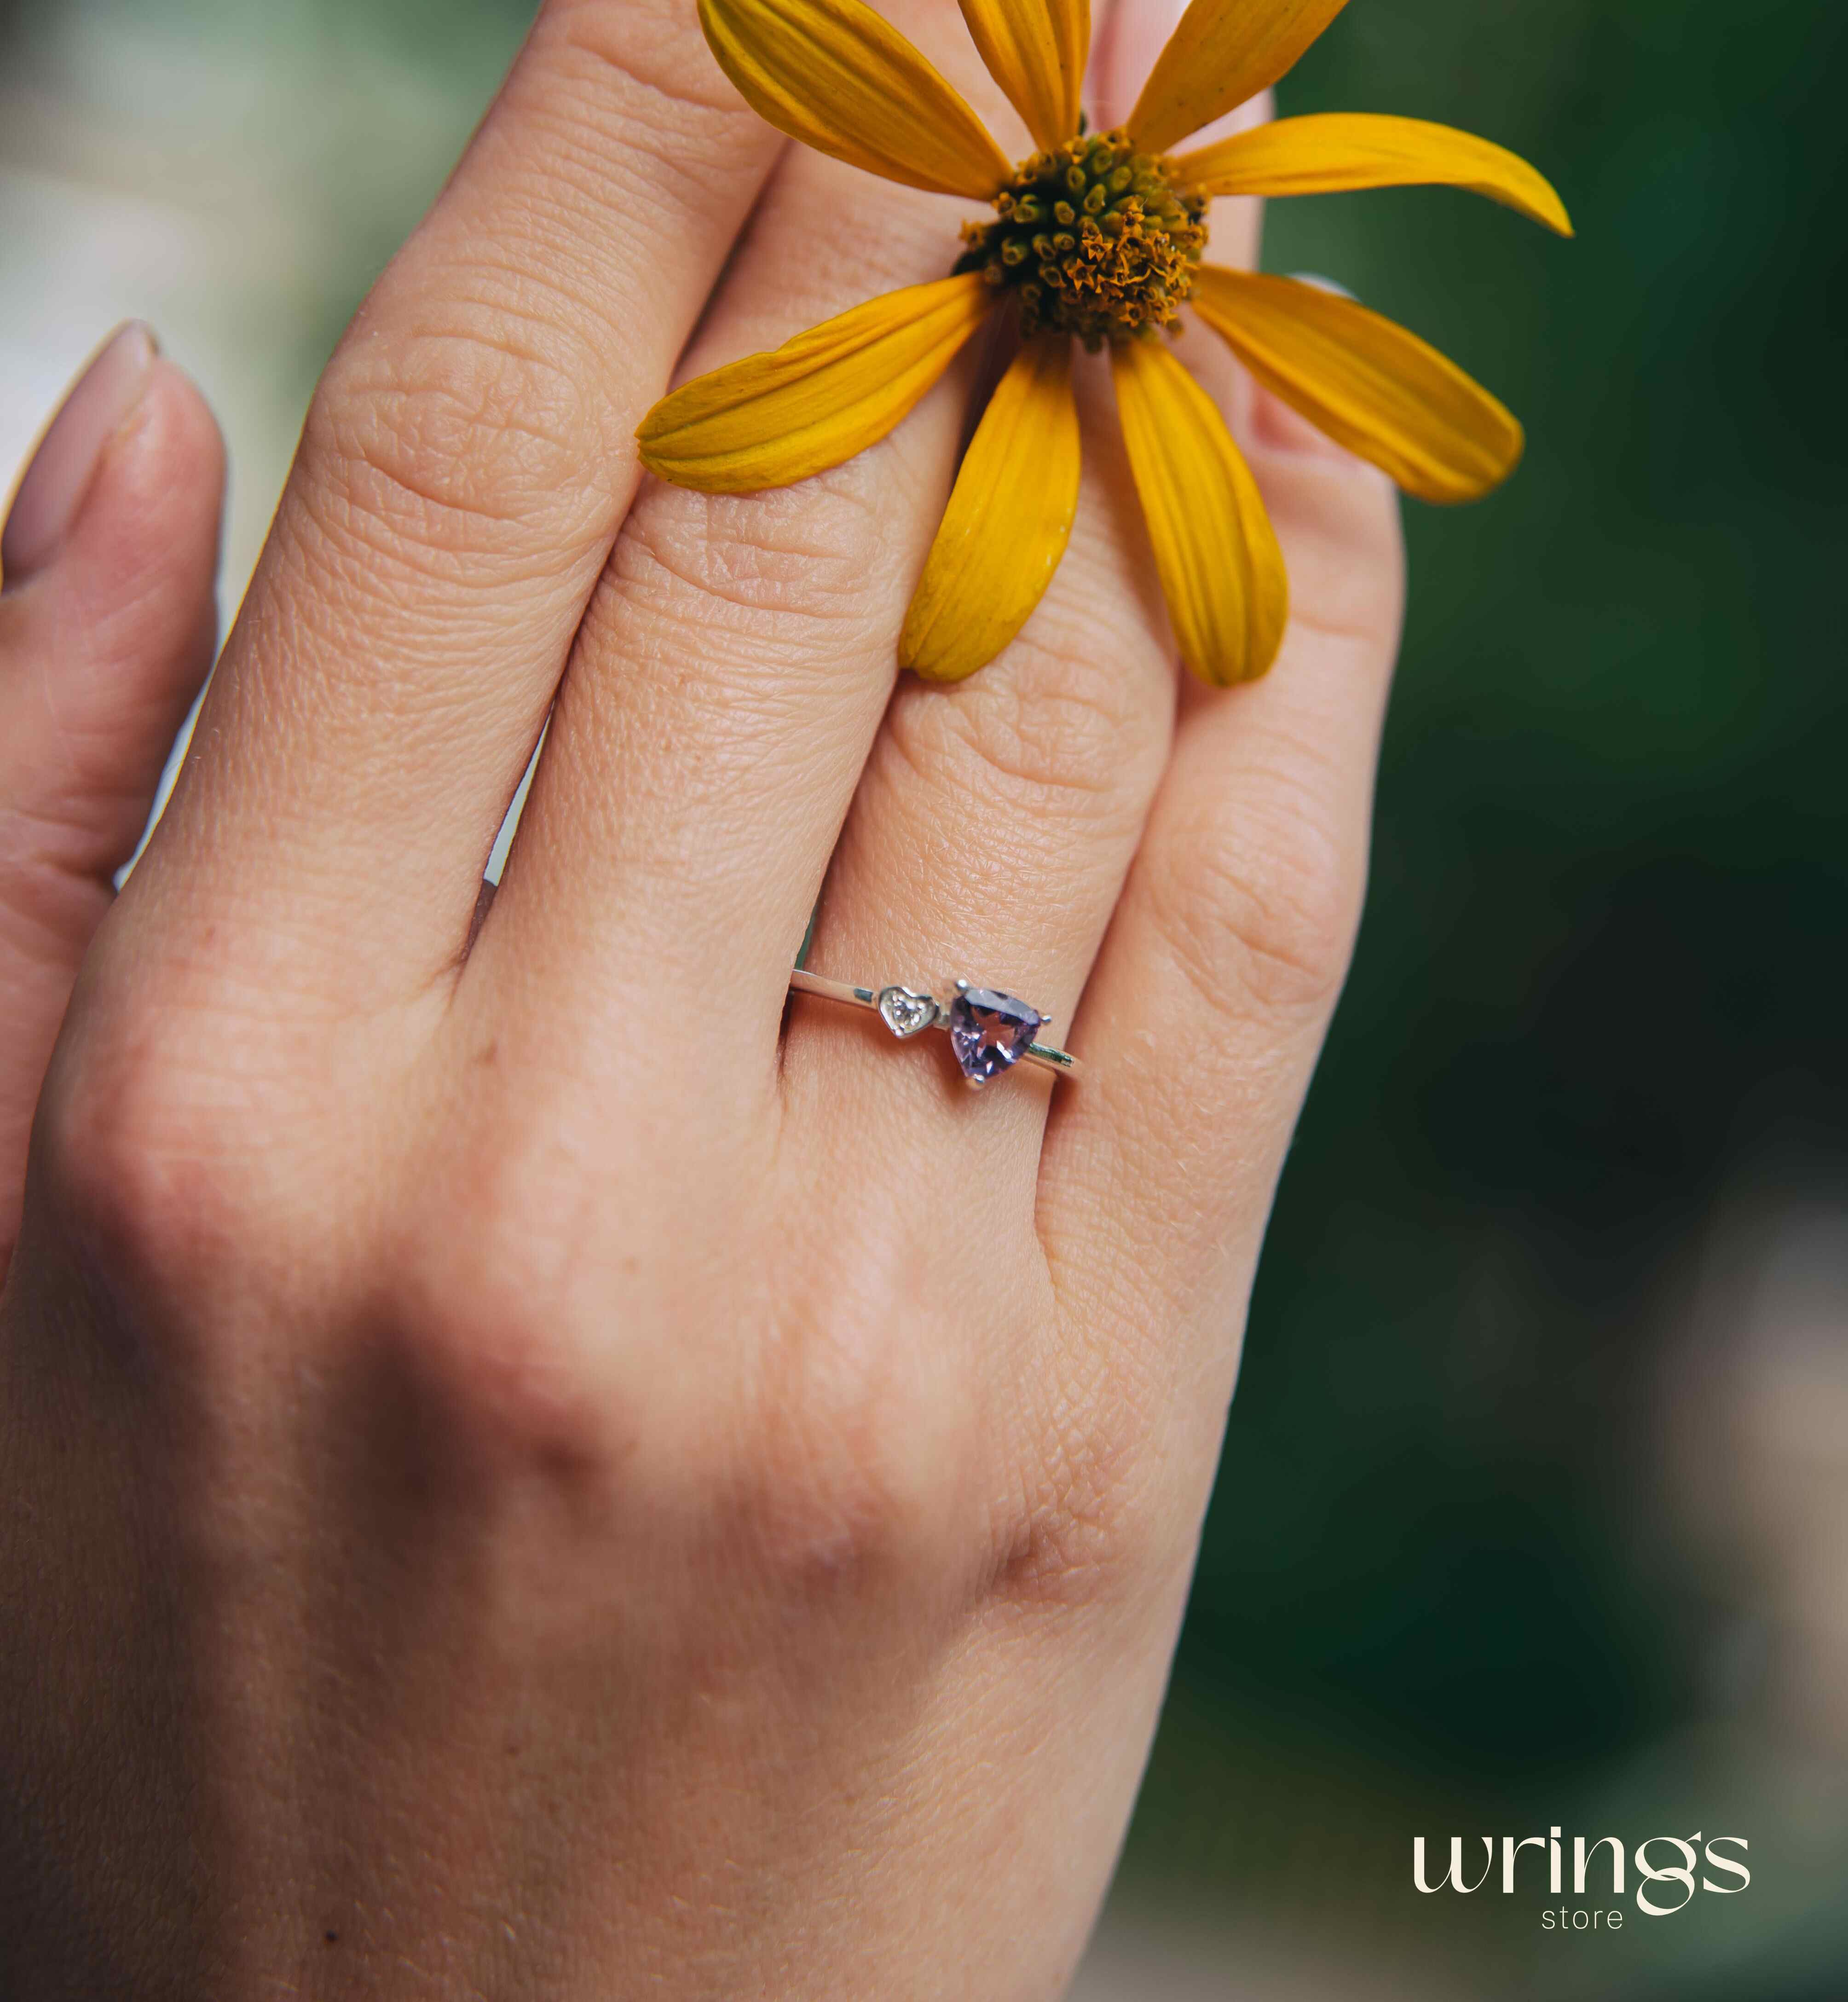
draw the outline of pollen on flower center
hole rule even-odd
[[[1045,329],[1076,335],[1091,350],[1152,333],[1173,321],[1189,292],[1205,242],[1205,197],[1177,187],[1163,159],[1138,152],[1124,131],[1084,135],[1026,161],[995,200],[997,221],[963,228],[968,247],[954,268],[958,272],[979,270],[992,286],[1016,291],[1024,334]]]

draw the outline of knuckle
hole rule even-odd
[[[594,1351],[570,1278],[571,1198],[517,1151],[476,1156],[448,1175],[427,1181],[426,1199],[409,1203],[382,1261],[385,1290],[372,1324],[395,1375],[411,1389],[436,1438],[482,1469],[538,1469],[567,1483],[606,1477],[622,1457],[625,1412],[601,1389],[588,1358]]]
[[[973,1511],[961,1538],[954,1534],[957,1448],[942,1402],[929,1398],[905,1345],[879,1334],[877,1368],[856,1365],[871,1345],[864,1326],[847,1326],[839,1307],[762,1321],[737,1310],[733,1278],[719,1280],[716,1305],[699,1307],[701,1257],[684,1249],[670,1278],[634,1259],[615,1267],[574,1256],[571,1244],[595,1242],[598,1195],[560,1223],[572,1201],[535,1174],[529,1160],[476,1163],[472,1195],[459,1175],[400,1236],[387,1260],[392,1290],[375,1324],[433,1440],[489,1484],[523,1475],[589,1498],[751,1599],[851,1603],[924,1586],[980,1544]],[[694,1359],[702,1349],[750,1368],[705,1369]],[[713,1268],[728,1275],[747,1253],[734,1247]]]
[[[572,339],[517,305],[484,302],[452,305],[444,324],[381,337],[356,333],[335,357],[312,405],[303,441],[310,509],[319,525],[345,539],[463,560],[527,546],[535,553],[585,535],[603,492],[594,452],[586,445],[610,429],[587,384],[597,379]]]
[[[1023,633],[995,665],[951,689],[907,686],[894,706],[889,726],[892,748],[915,773],[940,785],[945,770],[964,766],[978,787],[1034,815],[1106,824],[1140,811],[1154,784],[1166,748],[1172,699],[1170,676],[1153,677],[1134,664],[1131,650],[1055,630],[1043,637]]]
[[[1159,1407],[1156,1372],[1135,1364],[1149,1345],[1136,1335],[1141,1317],[1126,1303],[1123,1343],[1112,1345],[1109,1366],[1094,1365],[1086,1375],[1066,1372],[1032,1412],[1033,1433],[1012,1456],[1020,1481],[992,1515],[992,1591],[999,1600],[1014,1606],[1055,1607],[1097,1603],[1137,1584],[1154,1561],[1149,1498],[1163,1491],[1156,1458],[1149,1448]]]
[[[41,1153],[48,1193],[59,1218],[92,1262],[142,1297],[170,1300],[207,1289],[239,1247],[252,1240],[251,1216],[260,1202],[260,1178],[249,1173],[250,1128],[214,1074],[214,1059],[189,1022],[168,1026],[151,1013],[61,1049],[47,1079],[40,1112]]]
[[[618,9],[602,0],[548,8],[535,32],[541,58],[532,67],[542,81],[521,101],[519,117],[528,136],[544,142],[534,164],[533,194],[576,238],[586,237],[635,273],[625,292],[646,284],[661,263],[662,232],[685,220],[705,226],[716,216],[735,216],[741,171],[776,143],[713,61],[692,9],[670,0],[635,0]]]
[[[717,113],[728,127],[740,123],[741,100],[710,54],[692,10],[668,0],[633,0],[614,9],[604,0],[558,0],[546,19],[563,63],[601,106],[614,98],[615,111],[605,113],[627,143],[633,143],[638,128],[663,128],[678,141],[693,142]]]
[[[904,1379],[840,1384],[829,1365],[802,1353],[817,1338],[811,1330],[773,1359],[763,1393],[733,1439],[719,1441],[720,1466],[705,1453],[712,1496],[721,1504],[715,1523],[722,1541],[753,1575],[800,1596],[883,1597],[894,1590],[925,1593],[958,1577],[980,1545],[978,1524],[960,1478],[957,1446],[947,1435],[944,1407]]]
[[[1064,1607],[1096,1603],[1111,1596],[1118,1581],[1135,1568],[1124,1533],[1133,1456],[1124,1453],[1113,1432],[1061,1437],[1018,1492],[995,1512],[992,1529],[993,1595],[1002,1603],[1017,1606]]]
[[[807,1592],[817,1588],[873,1592],[933,1578],[959,1558],[942,1467],[929,1464],[916,1450],[918,1414],[893,1400],[881,1400],[843,1408],[827,1407],[779,1414],[760,1427],[744,1456],[743,1478],[733,1489],[735,1506],[727,1515],[752,1565]]]
[[[742,497],[711,496],[657,486],[632,514],[619,539],[613,566],[615,582],[631,612],[674,635],[694,626],[702,635],[701,654],[723,666],[731,655],[761,678],[765,650],[808,669],[818,657],[834,665],[858,657],[877,640],[886,612],[874,581],[882,574],[880,508],[866,466],[856,462],[786,489]],[[877,447],[862,459],[884,459]]]
[[[868,1209],[862,1228],[832,1248],[786,1262],[785,1271],[803,1278],[784,1289],[754,1343],[758,1356],[747,1394],[705,1463],[713,1491],[725,1498],[718,1531],[753,1573],[796,1595],[883,1599],[896,1589],[922,1601],[967,1592],[978,1574],[984,1543],[980,1481],[986,1415],[967,1372],[943,1363],[959,1345],[955,1310],[933,1288],[915,1219]]]
[[[0,768],[0,787],[15,792],[12,799],[0,798],[0,928],[57,942],[61,950],[80,953],[109,898],[102,869],[113,866],[117,849],[104,849],[96,837],[95,799],[115,783],[115,767],[104,762],[88,739],[65,736],[64,759],[38,759],[38,768],[16,787],[13,773]],[[5,657],[4,635],[0,633],[0,660]]]
[[[1156,928],[1180,969],[1208,1003],[1223,1012],[1291,1018],[1318,1016],[1330,1009],[1345,978],[1358,916],[1361,891],[1340,842],[1318,807],[1288,789],[1267,802],[1254,786],[1242,791],[1234,814],[1215,800],[1167,832],[1156,860],[1144,859],[1144,886]]]

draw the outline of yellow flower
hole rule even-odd
[[[977,49],[1041,150],[1016,166],[940,72],[862,0],[699,0],[705,36],[726,73],[765,119],[810,146],[902,184],[993,204],[993,221],[963,226],[966,247],[950,276],[873,298],[785,343],[699,378],[656,404],[637,431],[643,462],[661,478],[707,492],[740,493],[786,485],[844,462],[888,434],[929,390],[993,310],[1015,313],[1022,343],[975,433],[908,612],[899,661],[932,679],[959,679],[995,657],[1041,598],[1064,552],[1076,506],[1081,450],[1069,368],[1072,340],[1109,351],[1127,449],[1181,657],[1203,681],[1225,685],[1263,674],[1275,658],[1288,613],[1285,567],[1254,480],[1215,406],[1156,335],[1188,304],[1263,385],[1417,497],[1444,504],[1480,497],[1514,469],[1524,442],[1518,420],[1463,371],[1408,332],[1353,302],[1299,282],[1201,263],[1209,200],[1437,183],[1474,190],[1569,235],[1567,215],[1549,183],[1512,152],[1455,129],[1402,117],[1341,113],[1285,119],[1174,158],[1168,149],[1278,80],[1339,11],[1344,0],[1192,0],[1121,129],[1087,135],[1079,106],[1090,33],[1089,0],[959,0]]]

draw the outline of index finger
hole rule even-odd
[[[135,881],[141,895],[179,867],[208,895],[190,907],[222,909],[228,889],[274,933],[249,946],[267,964],[287,958],[290,988],[354,1006],[420,992],[462,954],[484,863],[640,476],[633,428],[662,389],[782,142],[737,96],[706,48],[689,0],[547,0],[507,80],[436,206],[367,300],[323,379],[267,547],[218,672],[166,826]]]

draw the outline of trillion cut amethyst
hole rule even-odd
[[[970,988],[960,992],[949,1009],[950,1037],[955,1055],[967,1079],[979,1086],[1011,1068],[1032,1042],[1043,1021],[1040,1014],[1027,1003],[999,991]]]

